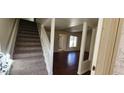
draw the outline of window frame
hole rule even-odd
[[[70,35],[69,38],[69,48],[76,48],[77,46],[78,40],[78,36],[72,35]],[[70,42],[71,44],[71,42],[71,36],[73,41],[71,46]]]

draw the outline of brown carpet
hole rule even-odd
[[[41,46],[40,39],[38,32],[36,23],[28,21],[22,20],[20,20],[19,28],[16,42],[14,54],[13,59],[14,57],[14,62],[10,71],[10,75],[46,75],[48,74],[46,68],[46,64],[45,64],[43,55]]]

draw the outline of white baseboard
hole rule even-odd
[[[81,72],[77,72],[78,75],[81,75],[85,73],[91,69],[85,69],[85,70]]]
[[[91,62],[89,60],[85,60],[87,61],[82,62],[82,65],[80,70],[78,70],[77,74],[81,75],[85,73],[90,70],[90,66]]]

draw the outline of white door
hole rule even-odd
[[[67,39],[67,35],[63,34],[59,34],[59,51],[62,51],[66,50],[66,45]]]

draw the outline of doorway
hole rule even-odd
[[[87,73],[90,74],[90,69],[92,62],[93,48],[95,40],[96,31],[98,20],[96,19],[88,18],[90,19],[80,18],[73,18],[75,19],[67,18],[56,18],[56,24],[55,28],[56,28],[55,32],[54,45],[54,52],[53,69],[53,74],[56,75],[72,75],[83,74]],[[87,28],[86,36],[85,40],[85,44],[84,53],[83,55],[80,53],[82,48],[81,46],[83,35],[83,22],[86,22],[83,20],[88,20],[87,23],[88,23]],[[81,56],[83,56],[83,63],[84,61],[83,67],[81,64],[81,68],[83,68],[83,70],[81,73],[78,73],[79,65],[79,61]],[[80,21],[79,23],[75,23],[75,26],[73,22],[73,26],[71,23],[72,26],[67,26],[73,21],[76,21],[76,22]],[[95,25],[94,27],[92,24],[93,22]],[[89,62],[86,61],[88,60]],[[89,60],[90,58],[90,62]],[[91,46],[93,47],[90,47]]]
[[[67,36],[66,34],[59,34],[59,51],[65,51],[66,50],[66,46]]]

